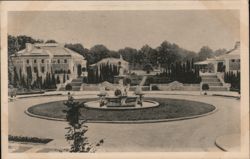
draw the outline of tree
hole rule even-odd
[[[207,46],[203,46],[200,50],[198,54],[198,57],[200,61],[206,60],[207,58],[211,58],[213,55],[213,50],[211,49]]]
[[[27,69],[27,88],[30,89],[32,80],[32,73],[31,66],[28,66]]]
[[[19,78],[17,72],[16,67],[14,67],[14,83],[13,83],[15,88],[16,87],[19,85]]]
[[[63,83],[67,82],[66,81],[66,74],[64,72],[63,77]]]
[[[97,45],[93,46],[90,50],[91,57],[90,61],[91,63],[89,64],[95,63],[99,61],[104,58],[107,58],[108,56],[109,51],[106,46],[102,45]]]
[[[9,56],[17,52],[18,50],[19,52],[20,45],[18,43],[18,39],[16,37],[9,35],[8,36],[8,54]]]
[[[71,50],[75,51],[76,52],[85,57],[87,57],[87,55],[89,51],[89,50],[84,48],[82,44],[78,43],[74,44],[65,44],[65,47],[70,49]]]
[[[64,103],[67,107],[68,109],[62,111],[65,113],[66,113],[66,120],[68,121],[69,127],[64,128],[68,130],[68,131],[65,136],[65,139],[70,142],[70,152],[88,152],[95,151],[93,146],[92,145],[88,143],[88,140],[86,136],[85,138],[85,134],[88,130],[88,127],[85,125],[86,121],[86,115],[82,121],[81,122],[79,118],[80,116],[80,108],[84,105],[84,101],[83,103],[76,102],[72,96],[69,96],[68,101]],[[104,142],[102,138],[95,146],[99,146]]]
[[[57,84],[55,77],[55,74],[52,74],[51,85],[52,83],[53,88],[56,88],[56,84]]]
[[[218,49],[214,51],[214,56],[219,56],[224,54],[228,51],[227,50],[223,48],[224,49]]]
[[[74,99],[70,99],[65,103],[64,103],[68,108],[69,109],[63,111],[66,112],[66,120],[68,121],[69,127],[66,127],[67,130],[68,128],[68,132],[65,136],[66,140],[71,142],[71,147],[70,152],[89,152],[91,148],[88,143],[87,140],[86,136],[85,138],[84,136],[87,131],[87,126],[85,125],[85,121],[80,122],[79,120],[79,116],[80,114],[79,109],[83,104],[84,103],[79,104],[79,102],[76,102],[72,100]]]
[[[118,54],[121,55],[122,55],[123,59],[127,61],[132,64],[135,64],[136,62],[136,56],[138,52],[137,50],[129,47],[125,47],[125,48],[118,50]]]
[[[79,78],[82,74],[82,68],[80,64],[77,66],[77,74]]]
[[[166,68],[170,66],[172,63],[176,63],[175,62],[180,60],[181,58],[180,54],[178,54],[178,46],[173,44],[173,45],[167,41],[163,41],[165,42],[162,42],[160,46],[157,48],[158,54],[158,60],[162,67]]]
[[[144,60],[143,58],[144,63],[149,63],[153,66],[157,66],[157,51],[149,46],[150,45],[145,45],[138,51],[141,52],[143,54]]]
[[[153,72],[153,68],[151,64],[148,63],[144,65],[143,70],[147,72],[148,75],[152,70]]]
[[[56,83],[59,84],[60,84],[60,78],[58,74],[57,77]]]

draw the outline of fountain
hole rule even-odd
[[[119,75],[114,78],[118,80],[118,85],[115,89],[113,93],[113,95],[109,95],[102,86],[100,89],[100,93],[96,96],[100,97],[98,101],[93,101],[85,103],[86,107],[102,109],[135,109],[153,107],[157,106],[160,104],[158,102],[152,101],[146,100],[148,101],[143,101],[143,97],[144,93],[142,91],[140,86],[136,86],[136,88],[134,94],[130,95],[128,95],[129,86],[124,86],[123,82],[126,77],[126,75],[124,75],[124,71],[122,67],[120,65],[119,71]]]

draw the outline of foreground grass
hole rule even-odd
[[[204,114],[212,111],[216,108],[209,104],[198,102],[185,100],[173,99],[153,98],[155,99],[147,98],[148,99],[157,101],[160,105],[156,107],[142,109],[126,110],[113,110],[93,109],[84,107],[80,109],[81,119],[86,119],[90,121],[126,121],[149,120],[155,120],[170,119]],[[47,117],[60,118],[64,119],[66,116],[66,114],[62,112],[68,108],[62,103],[65,101],[56,101],[58,102],[53,102],[36,105],[28,109],[29,112],[36,115],[46,116]],[[96,99],[83,99],[78,102],[91,101]]]

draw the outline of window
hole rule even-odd
[[[37,67],[34,67],[34,72],[37,73]]]
[[[240,59],[238,59],[237,62],[240,62]]]
[[[67,63],[67,59],[66,60],[65,58],[64,63]]]
[[[26,63],[27,61],[27,64],[29,64],[29,60],[27,59]]]
[[[43,60],[42,58],[41,63],[44,63],[44,59]]]
[[[45,72],[45,68],[43,67],[41,67],[41,72],[44,73]]]
[[[232,58],[231,62],[235,62],[234,58],[233,60]]]
[[[38,62],[36,60],[36,59],[34,59],[34,63]]]
[[[60,63],[60,59],[57,60],[58,64]]]

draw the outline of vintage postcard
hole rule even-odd
[[[5,1],[1,2],[1,73],[2,149],[3,157],[7,159],[16,158],[114,158],[232,158],[242,159],[249,158],[249,63],[248,6],[247,0],[213,1],[200,1],[196,0],[180,1],[58,1],[51,2],[47,1]]]

